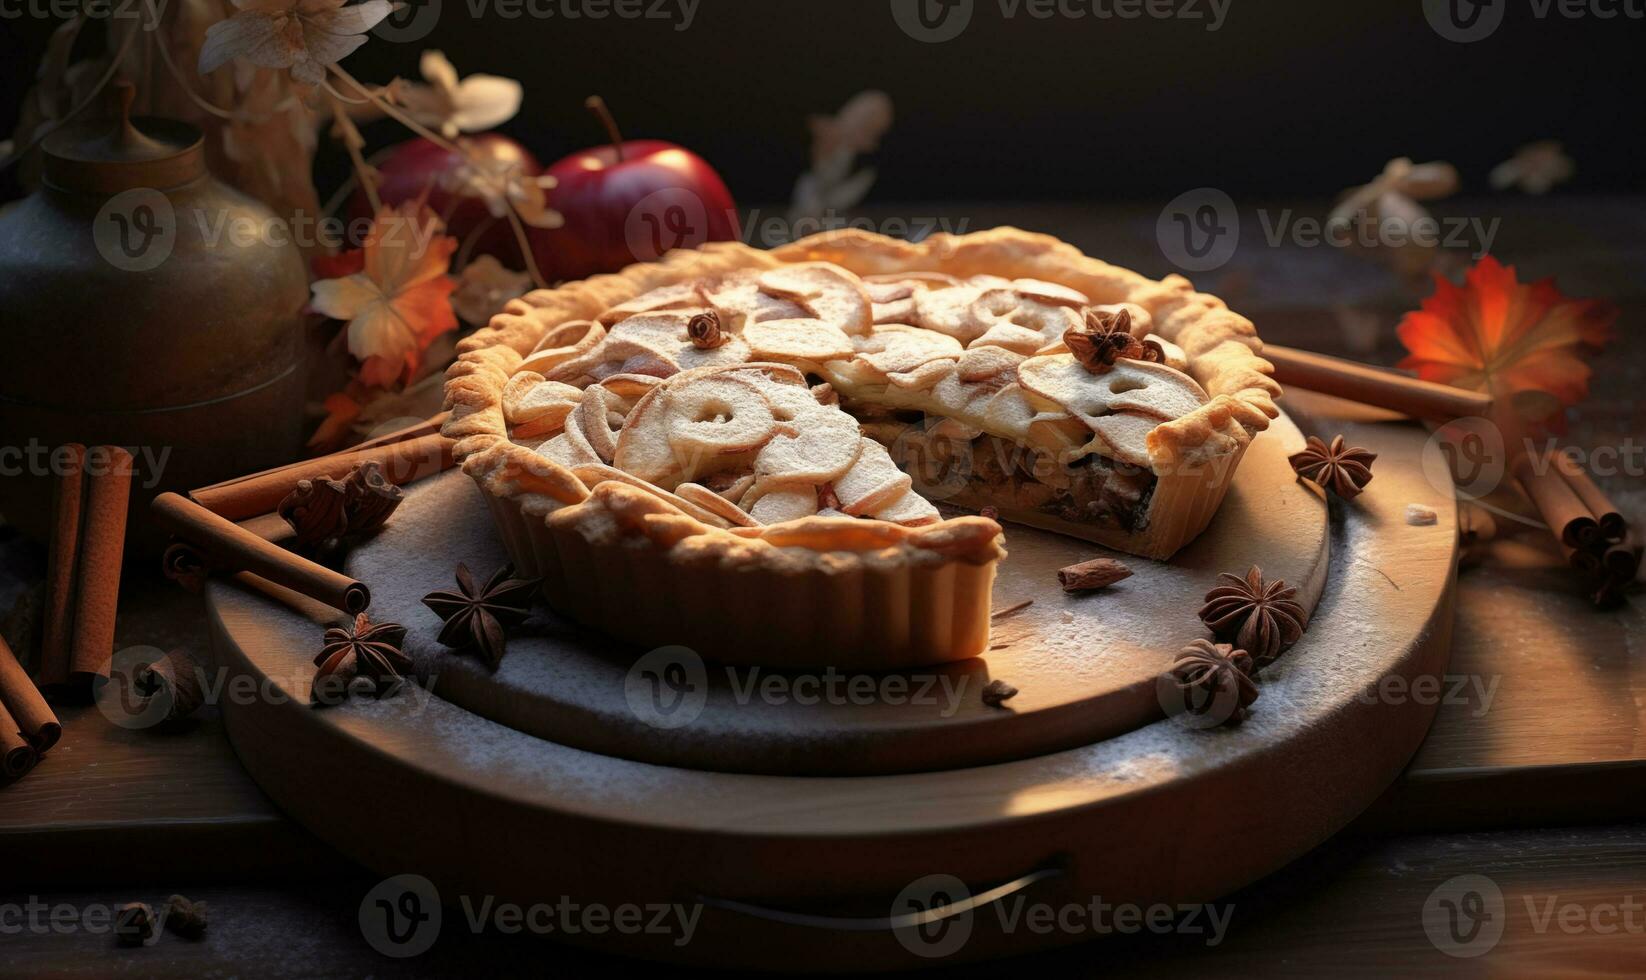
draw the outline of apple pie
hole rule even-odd
[[[769,252],[727,242],[525,296],[463,343],[446,385],[457,457],[482,488],[517,566],[543,578],[553,607],[629,641],[653,645],[682,643],[731,662],[887,667],[961,659],[986,648],[993,567],[1004,556],[998,519],[1059,531],[1147,557],[1167,559],[1212,520],[1247,444],[1275,415],[1275,386],[1251,324],[1177,276],[1157,282],[1098,261],[1054,239],[1008,228],[911,244],[859,231],[824,233]]]

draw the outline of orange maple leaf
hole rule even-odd
[[[351,390],[331,394],[325,399],[323,406],[327,414],[306,445],[323,453],[331,451],[342,445],[350,434],[350,427],[363,410],[362,404],[354,398]]]
[[[363,363],[357,379],[367,386],[388,386],[416,372],[421,354],[435,338],[459,325],[449,298],[458,285],[447,273],[458,240],[444,234],[441,220],[418,199],[378,211],[360,253],[358,271],[312,283],[311,308],[324,315],[346,321],[349,351]],[[354,267],[355,257],[351,252],[339,258],[329,267],[339,272]]]
[[[1586,398],[1591,371],[1580,355],[1584,348],[1599,349],[1609,341],[1618,310],[1605,301],[1573,299],[1562,294],[1550,278],[1530,283],[1518,282],[1514,269],[1486,255],[1468,271],[1461,287],[1436,275],[1436,292],[1422,303],[1421,310],[1408,313],[1398,326],[1398,336],[1410,354],[1398,366],[1416,371],[1422,379],[1490,393],[1502,407],[1528,406],[1527,394],[1540,392],[1567,408]]]

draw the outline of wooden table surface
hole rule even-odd
[[[1471,549],[1460,575],[1452,660],[1431,734],[1401,778],[1359,822],[1301,862],[1227,900],[1235,910],[1226,939],[1213,947],[1187,937],[1116,937],[1022,960],[1027,968],[1178,975],[1220,972],[1313,976],[1323,972],[1641,975],[1646,971],[1646,628],[1638,594],[1621,610],[1596,613],[1576,591],[1545,533],[1501,519],[1497,538]],[[0,975],[243,975],[354,976],[610,966],[610,958],[526,938],[447,929],[431,952],[410,962],[384,959],[362,941],[356,913],[374,881],[281,815],[238,766],[212,709],[182,734],[125,731],[85,705],[64,709],[65,737],[36,771],[0,793]],[[1620,305],[1619,338],[1595,366],[1592,397],[1573,418],[1568,438],[1579,446],[1635,447],[1637,469],[1602,482],[1637,523],[1646,519],[1646,480],[1638,467],[1646,416],[1636,395],[1646,377],[1645,200],[1494,200],[1445,202],[1442,213],[1502,219],[1494,252],[1529,276],[1555,275],[1569,294],[1604,296]],[[1226,268],[1196,279],[1257,321],[1267,340],[1385,363],[1399,358],[1393,324],[1428,291],[1392,275],[1373,258],[1333,249],[1267,245],[1255,220],[1243,221],[1241,248]],[[1170,271],[1152,237],[1157,212],[1144,208],[1035,207],[948,210],[975,229],[1008,222],[1060,235],[1089,251],[1156,276]],[[77,909],[138,899],[161,901],[175,890],[213,903],[211,938],[197,945],[169,937],[151,950],[117,951],[107,933],[34,927],[23,911],[31,899]],[[1503,894],[1504,935],[1485,955],[1464,960],[1442,953],[1424,930],[1424,906],[1438,887],[1460,875],[1485,875]],[[206,651],[199,601],[134,568],[123,596],[118,642]],[[13,540],[0,550],[0,599],[42,573],[39,549]],[[875,212],[882,217],[945,213],[924,206]],[[1297,407],[1319,414],[1332,406],[1304,398]],[[1325,211],[1323,202],[1292,202],[1300,212]]]

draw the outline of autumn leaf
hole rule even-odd
[[[199,72],[205,75],[238,58],[261,68],[289,69],[294,80],[305,85],[319,85],[324,81],[328,68],[367,42],[366,33],[394,11],[390,0],[370,0],[345,6],[344,0],[232,0],[237,13],[208,27],[199,57]]]
[[[341,446],[350,434],[350,428],[355,420],[361,414],[363,407],[349,391],[333,393],[326,398],[323,404],[326,416],[307,443],[309,447],[322,452],[329,452]]]
[[[338,277],[313,282],[311,308],[324,315],[346,321],[348,350],[363,363],[357,379],[367,386],[388,386],[417,372],[421,353],[436,337],[458,326],[449,296],[458,285],[446,272],[458,241],[444,234],[440,220],[419,199],[379,211],[360,251],[358,271]],[[334,260],[331,268],[339,271],[354,267],[355,259],[347,254]]]
[[[1591,370],[1580,355],[1585,348],[1598,349],[1608,341],[1618,310],[1605,301],[1572,299],[1559,292],[1551,278],[1525,284],[1518,281],[1514,269],[1487,255],[1468,271],[1461,287],[1437,276],[1435,293],[1423,302],[1421,310],[1406,314],[1397,330],[1410,355],[1399,364],[1427,380],[1490,393],[1502,406],[1524,406],[1552,398],[1561,407],[1573,406],[1586,397]]]

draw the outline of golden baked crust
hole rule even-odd
[[[1068,527],[1043,514],[1002,510],[1008,518],[1078,534],[1151,557],[1165,558],[1199,533],[1215,513],[1246,445],[1275,415],[1276,386],[1251,323],[1176,275],[1158,282],[1088,257],[1052,237],[1004,228],[962,236],[938,235],[916,245],[860,231],[830,232],[766,252],[738,243],[719,243],[515,299],[489,325],[463,341],[447,377],[445,434],[457,440],[454,455],[484,493],[513,556],[525,572],[544,576],[552,605],[589,623],[635,642],[682,642],[679,636],[700,636],[724,659],[759,662],[770,645],[756,627],[741,622],[728,634],[725,610],[690,605],[646,626],[629,605],[597,611],[607,600],[596,582],[642,584],[661,600],[684,601],[705,577],[734,572],[750,622],[772,609],[810,625],[788,663],[888,666],[938,662],[978,654],[987,643],[989,590],[1002,550],[998,523],[982,516],[954,518],[916,527],[860,517],[816,516],[764,526],[737,526],[723,502],[693,483],[672,492],[603,464],[559,463],[511,438],[560,426],[589,378],[577,368],[614,325],[659,306],[649,293],[677,285],[685,295],[703,283],[801,278],[805,263],[828,263],[861,277],[1003,278],[1043,291],[1074,290],[1095,306],[1129,304],[1180,359],[1179,385],[1204,391],[1146,432],[1146,461],[1156,477],[1151,518],[1135,530]],[[856,316],[866,333],[886,331],[869,317],[865,304],[840,316]],[[885,606],[883,595],[907,596],[903,605]],[[657,381],[620,373],[599,383],[625,379]],[[780,333],[782,320],[756,323]]]

